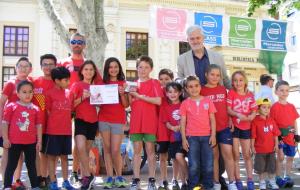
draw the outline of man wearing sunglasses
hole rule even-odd
[[[85,38],[82,34],[78,33],[75,33],[71,36],[70,41],[70,45],[71,53],[70,57],[67,58],[62,60],[59,64],[60,65],[65,67],[69,70],[71,74],[70,81],[70,87],[74,82],[79,81],[78,74],[79,69],[80,67],[83,63],[85,59],[84,60],[84,56],[83,51],[86,46],[86,42]]]

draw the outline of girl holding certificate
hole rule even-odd
[[[98,117],[99,125],[99,130],[101,134],[103,142],[104,157],[106,170],[108,176],[104,183],[104,189],[112,189],[114,184],[118,188],[125,188],[127,184],[122,176],[122,160],[120,150],[120,146],[122,142],[122,138],[124,133],[123,128],[126,122],[126,118],[125,109],[129,106],[127,93],[126,95],[125,90],[125,83],[126,85],[125,77],[120,62],[117,58],[111,57],[105,61],[103,75],[103,80],[104,84],[118,84],[119,98],[119,104],[102,104],[99,113]],[[113,168],[116,173],[116,177],[117,178],[113,179]]]

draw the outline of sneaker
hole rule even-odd
[[[59,190],[58,186],[56,181],[52,182],[50,182],[49,187],[50,190]]]
[[[149,178],[148,182],[148,186],[147,190],[157,190],[155,182],[155,179],[153,178]]]
[[[254,184],[253,180],[248,180],[247,183],[247,190],[255,190]]]
[[[172,180],[172,190],[180,190],[180,188],[177,180],[173,179],[175,180]]]
[[[214,183],[214,185],[213,190],[221,190],[221,184],[219,183]]]
[[[118,176],[115,178],[114,185],[118,188],[125,188],[127,185],[126,181],[122,176]]]
[[[243,185],[242,181],[236,181],[236,183],[235,183],[238,190],[243,190]]]
[[[287,176],[283,179],[286,181],[286,187],[288,188],[292,188],[294,184],[294,181],[289,177],[291,176]]]
[[[140,186],[140,179],[138,178],[134,178],[132,181],[131,186],[129,190],[137,190],[141,189]]]
[[[266,190],[267,189],[266,185],[266,181],[265,180],[261,180],[259,183],[259,189],[262,190]]]
[[[45,177],[41,177],[40,182],[39,180],[39,185],[40,189],[44,189],[47,188],[48,184],[47,185],[47,181]]]
[[[40,190],[40,188],[38,187],[34,187],[36,188],[32,188],[32,190]]]
[[[72,184],[80,182],[79,181],[79,177],[77,172],[72,172],[70,179],[69,179]]]
[[[228,190],[238,190],[238,189],[235,183],[234,182],[230,182],[232,183],[229,183],[228,188]]]
[[[279,187],[280,188],[285,188],[287,183],[286,182],[285,180],[278,176],[274,179],[276,179],[276,183]]]
[[[112,177],[110,177],[112,176],[108,177],[104,183],[104,189],[112,189],[113,187],[114,181]]]
[[[279,190],[279,188],[275,181],[275,179],[270,179],[268,185],[269,188],[273,190]]]
[[[188,190],[188,184],[184,183],[183,183],[180,190]]]
[[[69,181],[68,180],[64,180],[64,182],[62,184],[62,189],[69,190],[74,190],[74,189],[73,185],[72,187]]]
[[[164,180],[158,188],[158,190],[169,190],[168,185],[168,181]]]
[[[19,179],[17,179],[15,183],[12,185],[12,189],[19,190],[26,190],[26,187],[23,182]]]
[[[91,189],[93,184],[96,179],[93,175],[89,176],[86,176],[82,178],[81,183],[82,183],[81,190],[89,190]]]

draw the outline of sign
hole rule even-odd
[[[110,85],[91,85],[90,88],[90,94],[91,92],[90,100],[90,104],[118,104],[119,102],[118,85],[116,84],[112,84]]]
[[[229,20],[230,27],[229,34],[229,46],[247,48],[255,48],[255,40],[256,24],[256,20],[254,19],[245,18],[235,17],[230,17]]]
[[[187,15],[187,11],[183,10],[176,9],[162,8],[157,8],[156,13],[156,34],[158,38],[172,39],[179,40],[186,40],[186,35]]]
[[[261,48],[267,50],[286,50],[286,45],[285,41],[286,37],[286,30],[287,24],[286,22],[270,21],[266,20],[262,20],[262,24],[261,41]]]
[[[214,45],[222,45],[222,40],[223,16],[221,15],[212,14],[202,13],[196,13],[194,14],[195,24],[196,24],[201,26],[203,30],[205,36],[204,43]]]

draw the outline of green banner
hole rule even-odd
[[[247,48],[255,48],[255,40],[256,24],[256,20],[254,19],[245,18],[235,17],[230,17],[230,22],[229,41],[229,46]]]

